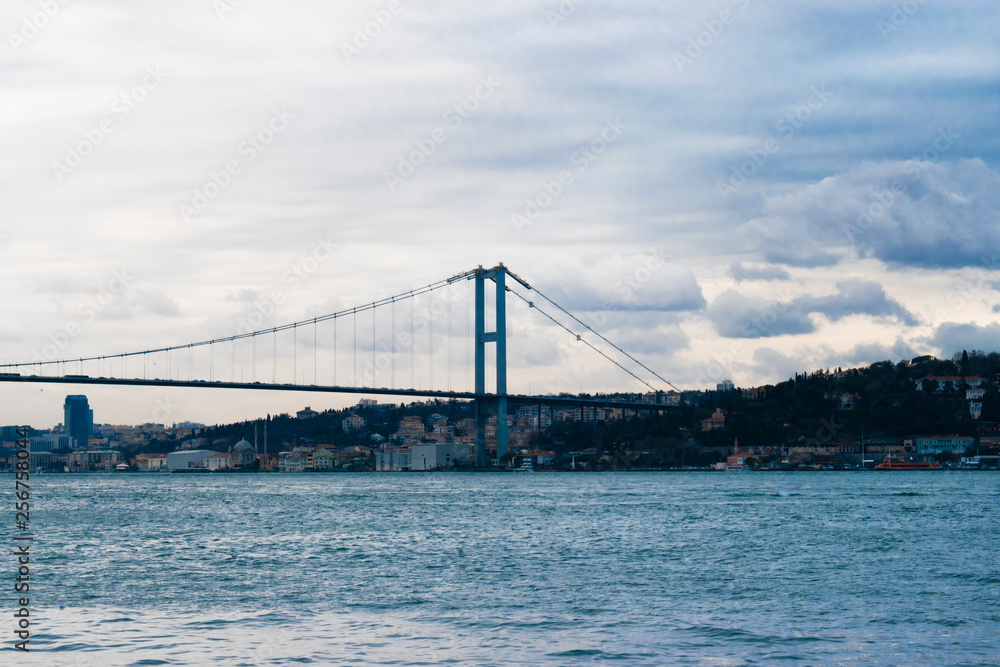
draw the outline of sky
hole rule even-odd
[[[993,2],[817,0],[813,2],[517,0],[501,3],[392,0],[357,2],[14,0],[0,8],[0,277],[0,344],[6,364],[108,355],[228,336],[251,323],[262,329],[351,308],[499,262],[680,389],[709,389],[726,377],[743,387],[779,382],[799,372],[1000,346],[1000,85],[1000,6]],[[349,319],[338,319],[338,344],[329,323],[295,330],[295,340],[260,338],[260,350],[242,345],[151,359],[145,375],[291,382],[468,389],[468,282],[441,294],[357,317],[357,342]],[[20,384],[0,386],[4,423],[50,427],[61,421],[65,394],[87,393],[99,423],[229,422],[276,413],[347,406],[356,396],[211,390]],[[519,300],[508,297],[509,390],[515,394],[648,389]],[[44,372],[106,375],[127,369],[68,364]],[[420,337],[420,310],[436,309],[437,321]],[[399,342],[412,317],[418,320],[413,344]],[[658,390],[666,384],[616,355]],[[375,377],[355,379],[374,351]]]

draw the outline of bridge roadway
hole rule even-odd
[[[677,407],[676,405],[580,398],[568,396],[531,396],[511,394],[500,395],[494,394],[465,392],[363,387],[341,387],[337,386],[223,382],[219,381],[188,381],[153,379],[94,378],[87,376],[25,376],[0,373],[0,382],[136,386],[201,388],[336,393],[399,396],[414,396],[444,399],[473,400],[493,400],[505,397],[509,403],[559,405],[574,407],[599,407],[638,410],[663,410]]]

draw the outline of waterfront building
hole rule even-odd
[[[334,467],[334,462],[336,458],[333,452],[329,448],[320,448],[313,452],[310,457],[312,461],[312,469],[322,471],[332,470]]]
[[[93,467],[112,467],[121,462],[121,452],[116,450],[88,450],[84,451],[76,451],[69,454],[67,458],[67,463],[71,468],[89,469]]]
[[[468,446],[463,443],[453,443],[422,443],[411,446],[411,460],[410,469],[415,471],[424,470],[432,470],[468,462],[469,458]]]
[[[986,422],[979,422],[977,425],[977,436],[979,444],[989,446],[1000,445],[1000,423],[996,422],[988,421]]]
[[[278,471],[291,473],[296,472],[304,472],[306,468],[306,459],[302,452],[281,452],[278,456]]]
[[[278,470],[278,456],[271,454],[262,454],[260,457],[260,470],[262,471],[273,472]]]
[[[172,452],[167,454],[167,469],[172,472],[180,470],[201,469],[205,469],[207,465],[205,459],[219,453],[211,450],[202,450],[191,449]]]
[[[248,467],[255,459],[254,446],[245,439],[236,443],[230,450],[228,454],[229,459],[228,463],[228,467],[234,469]]]
[[[164,455],[153,455],[149,456],[145,459],[144,464],[139,466],[140,471],[141,470],[152,472],[167,471],[167,455],[163,454]]]
[[[964,453],[975,444],[975,437],[955,436],[920,436],[913,438],[913,445],[917,454],[938,454],[946,452],[957,453]]]
[[[411,448],[387,448],[376,452],[375,456],[376,460],[376,471],[405,471],[410,469],[411,463]]]
[[[228,453],[218,452],[212,452],[214,453],[204,459],[204,467],[208,470],[212,471],[217,470],[224,470],[230,468],[230,457]]]
[[[548,465],[552,463],[555,457],[555,452],[543,450],[531,450],[527,451],[522,451],[521,456],[527,459],[531,459],[534,464],[539,465]]]

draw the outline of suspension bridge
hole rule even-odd
[[[48,383],[237,389],[425,397],[474,401],[476,426],[475,445],[476,466],[486,466],[486,425],[490,417],[496,417],[497,457],[507,452],[507,418],[509,406],[527,404],[646,411],[676,407],[668,403],[558,395],[510,394],[507,385],[507,298],[509,294],[622,371],[659,398],[664,392],[654,382],[677,390],[670,382],[501,264],[487,270],[481,266],[419,288],[332,313],[282,325],[255,329],[266,317],[256,310],[239,324],[235,335],[189,343],[106,355],[0,364],[0,382]],[[435,355],[435,320],[446,347]],[[488,309],[487,286],[492,282],[493,308]],[[456,387],[455,362],[460,360],[458,374],[464,387]],[[456,336],[455,319],[466,334]],[[463,343],[461,352],[455,353],[455,338]],[[435,388],[435,365],[438,369],[440,386]],[[490,309],[494,327],[487,331]],[[417,302],[423,296],[427,302],[418,309]],[[291,360],[288,356],[288,337],[291,341]],[[379,337],[379,312],[383,333]],[[291,370],[291,382],[283,375]]]

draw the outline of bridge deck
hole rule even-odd
[[[607,399],[594,399],[566,396],[533,396],[510,394],[501,395],[482,393],[364,387],[351,387],[316,385],[275,384],[255,382],[251,383],[193,381],[150,379],[94,378],[87,376],[24,376],[12,374],[0,374],[0,382],[142,386],[229,389],[334,393],[399,396],[416,396],[443,399],[470,400],[493,400],[505,397],[509,403],[528,404],[564,405],[574,407],[598,407],[637,410],[662,410],[679,407],[672,404],[657,404],[638,402],[624,402]]]

